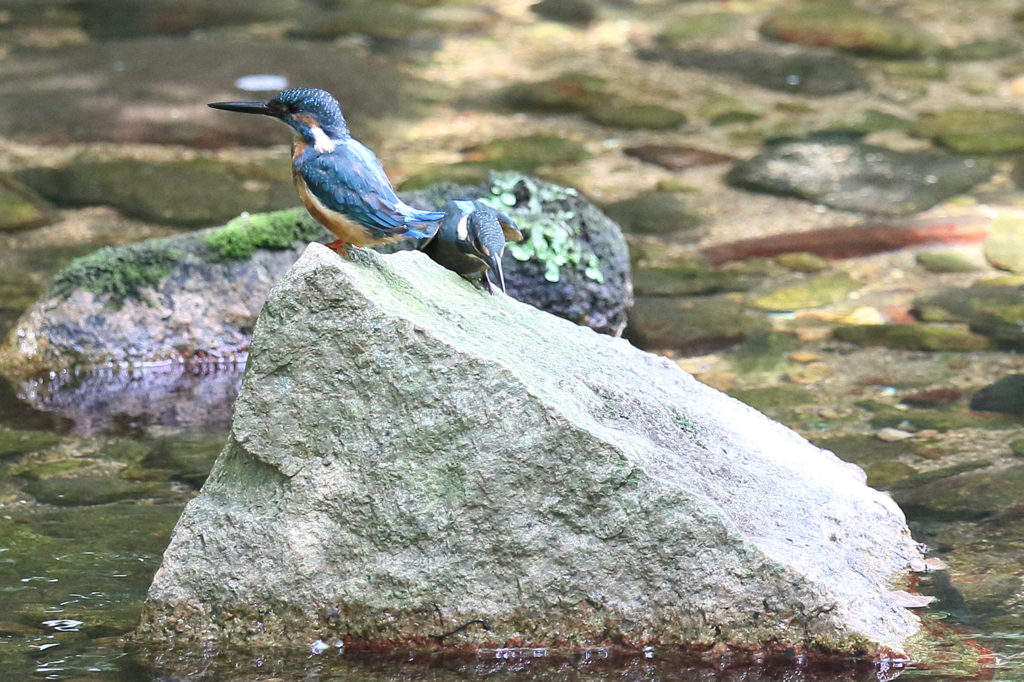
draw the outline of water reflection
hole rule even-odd
[[[67,420],[73,433],[80,435],[103,433],[114,435],[143,434],[153,426],[168,427],[183,431],[196,430],[226,429],[230,424],[233,402],[239,391],[244,370],[244,358],[231,363],[171,363],[129,368],[115,367],[86,371],[63,371],[44,378],[27,380],[17,385],[17,397],[27,405],[20,408],[23,414],[52,415],[51,420]],[[5,384],[0,379],[0,401]]]

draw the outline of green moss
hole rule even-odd
[[[205,242],[219,260],[243,260],[249,258],[258,249],[289,249],[297,242],[315,241],[326,234],[325,229],[302,209],[290,209],[270,213],[239,217],[220,228],[205,235]]]
[[[99,296],[109,295],[111,304],[118,306],[126,299],[140,297],[143,290],[155,288],[185,256],[185,252],[172,246],[165,240],[157,240],[124,247],[106,247],[73,261],[70,265],[57,274],[47,294],[51,297],[67,297],[77,290],[83,289]]]
[[[47,449],[60,442],[61,436],[54,433],[42,431],[21,431],[0,429],[0,456],[11,455],[19,453],[33,452]]]
[[[1023,422],[1018,418],[975,414],[954,410],[908,410],[895,413],[880,413],[869,422],[873,428],[900,427],[905,421],[915,429],[933,429],[941,431],[964,428],[976,428],[996,430],[1019,427]]]
[[[670,46],[679,46],[695,40],[717,37],[728,33],[736,24],[738,17],[735,13],[718,12],[680,17],[667,24],[658,38],[660,43]]]
[[[770,292],[753,298],[750,302],[751,306],[764,310],[785,311],[826,306],[843,300],[851,293],[861,288],[862,284],[845,272],[821,274],[807,278],[803,283],[787,286],[783,286]]]
[[[46,480],[79,469],[91,466],[94,462],[87,460],[73,459],[39,463],[30,463],[20,467],[15,474],[27,480]]]
[[[660,130],[677,128],[685,123],[687,119],[685,114],[674,109],[655,104],[649,104],[633,102],[616,98],[609,98],[606,102],[588,109],[584,115],[587,119],[604,126],[626,129],[641,129]]]
[[[826,259],[813,253],[803,252],[793,252],[777,255],[775,260],[779,265],[793,272],[816,273],[831,269],[831,263]]]
[[[1024,115],[1017,111],[961,108],[957,108],[921,117],[915,132],[918,136],[930,138],[958,152],[989,154],[1018,152],[1024,149]]]
[[[813,393],[807,389],[796,385],[782,384],[784,385],[730,391],[729,395],[761,411],[767,411],[800,406],[814,403],[816,399]]]
[[[1017,439],[1010,442],[1009,447],[1011,453],[1016,456],[1024,456],[1024,439]]]
[[[491,168],[496,170],[530,172],[541,166],[556,165],[578,162],[589,158],[589,154],[580,143],[559,136],[543,134],[537,134],[528,136],[496,139],[470,148],[466,151],[477,156]]]
[[[877,346],[897,349],[923,351],[970,351],[985,350],[991,348],[991,343],[987,338],[962,328],[927,324],[900,325],[889,324],[887,325],[865,325],[838,327],[833,332],[834,338],[864,346]]]
[[[959,253],[953,252],[924,252],[916,255],[915,259],[918,264],[926,270],[933,273],[960,273],[975,272],[981,269]]]
[[[572,226],[572,212],[543,213],[543,205],[579,196],[575,189],[549,184],[538,185],[518,172],[494,173],[491,180],[491,194],[480,199],[484,202],[503,212],[518,203],[516,191],[519,184],[525,184],[530,197],[526,210],[517,211],[515,217],[528,236],[521,243],[509,243],[507,247],[515,259],[522,261],[533,259],[545,265],[545,279],[550,282],[559,282],[562,265],[584,265],[586,277],[600,283],[604,281],[597,255],[583,249],[578,235]]]

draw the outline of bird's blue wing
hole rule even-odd
[[[350,139],[338,143],[335,151],[317,155],[305,155],[304,159],[298,160],[297,167],[312,194],[329,209],[343,214],[367,228],[388,235],[403,234],[408,231],[406,215],[401,210],[402,203],[397,197],[379,162],[371,151],[356,141]]]

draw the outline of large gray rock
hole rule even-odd
[[[259,318],[229,440],[200,495],[187,506],[151,587],[137,638],[144,642],[308,645],[312,642],[489,644],[571,645],[682,645],[701,651],[716,643],[756,650],[901,651],[919,624],[886,591],[919,553],[892,499],[865,486],[862,472],[752,409],[698,382],[670,362],[500,295],[489,295],[413,251],[387,255],[358,251],[346,260],[314,243],[273,290]]]

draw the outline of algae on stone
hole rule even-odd
[[[962,328],[920,323],[913,324],[850,325],[837,327],[833,331],[833,337],[841,341],[848,341],[864,346],[876,346],[906,350],[940,352],[945,351],[972,351],[987,350],[992,347],[991,341],[985,337]]]
[[[84,290],[100,296],[109,297],[111,305],[118,306],[127,298],[139,298],[145,290],[155,288],[185,256],[185,251],[175,246],[169,240],[154,240],[124,247],[105,247],[76,260],[57,274],[47,293],[49,297],[68,297],[76,290]]]
[[[788,311],[806,308],[818,308],[842,301],[851,293],[861,288],[864,285],[844,272],[813,275],[798,284],[783,284],[771,291],[753,295],[749,301],[751,307],[769,311]]]
[[[779,7],[761,26],[761,33],[767,37],[778,40],[816,46],[829,46],[855,53],[899,58],[916,57],[936,52],[940,44],[936,38],[910,21],[891,14],[876,14],[839,0],[817,0]]]
[[[1013,110],[952,108],[941,112],[921,115],[914,132],[921,137],[930,138],[956,151],[969,154],[997,154],[1024,151],[1024,114]]]
[[[328,232],[303,209],[298,208],[270,213],[242,216],[232,220],[222,227],[215,229],[204,234],[205,243],[213,252],[216,258],[222,260],[241,260],[250,258],[257,249],[290,249],[298,242],[311,242],[328,236]]]

